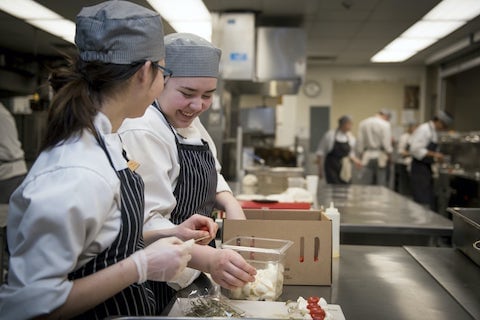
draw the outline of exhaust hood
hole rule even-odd
[[[236,94],[257,94],[274,97],[286,94],[296,94],[305,77],[306,67],[306,34],[304,29],[295,27],[255,27],[254,13],[227,13],[221,15],[218,20],[217,35],[217,44],[222,50],[221,73],[225,89]]]

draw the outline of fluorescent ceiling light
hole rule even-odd
[[[209,41],[211,41],[212,25],[211,20],[211,16],[208,10],[202,0],[147,0],[152,7],[178,32],[187,32],[199,35]]]
[[[440,39],[462,26],[466,22],[462,21],[438,21],[420,20],[402,34],[402,37],[413,38],[423,38]]]
[[[0,0],[0,9],[11,15],[24,21],[42,30],[64,39],[69,42],[74,43],[75,29],[75,23],[66,19],[49,9],[32,0],[16,0],[12,1]]]
[[[464,21],[471,20],[479,14],[480,8],[480,1],[476,0],[446,0],[441,2],[428,13],[425,15],[424,19],[429,20],[460,20]]]
[[[408,59],[459,28],[475,17],[480,14],[480,0],[443,0],[420,20],[418,21],[371,58],[371,62],[401,62]]]
[[[434,43],[437,40],[430,38],[410,38],[400,37],[391,42],[384,50],[391,51],[406,52],[404,51],[416,52]]]

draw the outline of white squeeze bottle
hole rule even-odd
[[[330,202],[330,207],[325,210],[325,215],[331,219],[332,223],[332,257],[339,257],[340,255],[339,249],[340,241],[340,214],[337,208],[335,208],[333,202]]]

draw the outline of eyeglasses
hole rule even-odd
[[[162,70],[164,79],[169,78],[167,77],[172,77],[173,73],[172,70],[169,69],[162,66],[155,62],[152,62],[153,65],[159,69]]]

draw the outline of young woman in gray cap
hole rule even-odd
[[[11,256],[8,283],[0,287],[0,314],[3,319],[28,319],[40,316],[58,319],[62,318],[103,319],[109,316],[124,315],[139,316],[156,314],[157,299],[146,280],[165,281],[173,278],[184,269],[191,257],[189,252],[192,242],[185,243],[174,237],[159,240],[146,247],[142,238],[143,216],[143,181],[134,171],[134,163],[126,160],[122,154],[122,146],[116,131],[126,117],[139,117],[164,87],[163,67],[164,59],[163,28],[158,13],[125,1],[109,1],[95,6],[83,8],[77,17],[76,44],[80,54],[68,67],[52,74],[51,83],[57,92],[50,107],[49,123],[42,151],[23,183],[13,194],[10,204],[7,236]],[[215,227],[205,222],[211,231]]]
[[[438,111],[431,121],[426,122],[417,127],[410,137],[410,153],[413,158],[411,165],[410,178],[413,200],[420,204],[427,206],[434,210],[434,191],[432,170],[431,166],[436,162],[442,162],[444,157],[442,153],[438,152],[438,132],[447,130],[453,121],[453,117],[445,111]]]
[[[166,67],[172,71],[172,75],[165,84],[165,88],[154,105],[150,106],[142,118],[126,119],[119,131],[128,154],[141,164],[138,170],[145,182],[145,239],[155,239],[160,235],[176,232],[183,239],[190,239],[192,230],[187,229],[182,236],[175,225],[180,224],[195,213],[210,217],[214,208],[224,209],[228,219],[245,219],[244,213],[221,174],[219,164],[215,157],[216,152],[214,143],[198,119],[199,115],[211,106],[217,85],[221,52],[209,42],[193,34],[177,33],[165,36],[166,58]],[[224,287],[230,288],[244,285],[246,281],[251,281],[252,267],[245,262],[241,256],[230,250],[221,250],[206,246],[195,246],[192,251],[193,260],[200,256],[206,267],[200,268],[209,272],[217,283]],[[179,286],[184,286],[195,278],[195,273],[183,275],[184,282]]]

